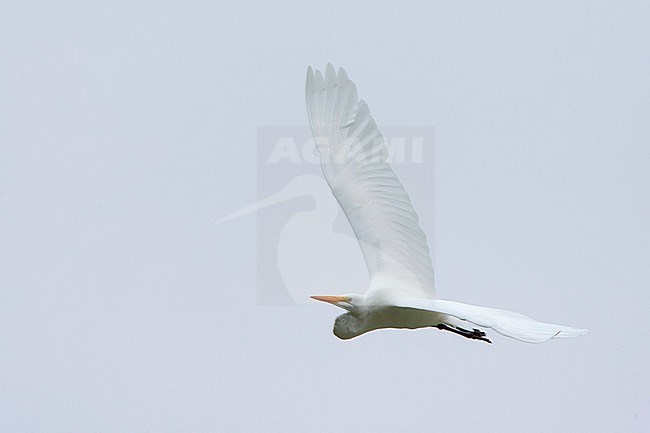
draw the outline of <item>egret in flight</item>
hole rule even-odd
[[[537,321],[520,313],[437,299],[434,289],[434,274],[426,237],[419,224],[417,215],[404,188],[387,162],[387,148],[366,103],[358,98],[356,87],[342,68],[337,71],[328,63],[324,76],[319,70],[308,69],[306,87],[306,102],[310,125],[320,157],[323,174],[333,194],[347,217],[360,245],[370,276],[369,288],[365,294],[349,294],[333,296],[311,296],[316,300],[326,302],[346,310],[334,323],[334,334],[341,339],[349,339],[373,330],[385,328],[403,328],[412,329],[432,327],[458,334],[467,338],[490,342],[482,328],[489,328],[502,335],[526,342],[539,343],[558,338],[576,337],[588,334],[588,330]]]

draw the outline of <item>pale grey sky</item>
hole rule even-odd
[[[329,2],[314,6],[299,2],[22,2],[4,1],[0,17],[0,432],[157,432],[646,432],[650,427],[650,395],[648,329],[650,266],[650,7],[647,2],[419,2],[401,6],[394,2]],[[323,68],[328,61],[347,69],[380,125],[421,125],[435,127],[435,188],[397,165],[435,251],[436,284],[441,297],[520,311],[541,320],[591,328],[592,336],[532,346],[495,335],[491,346],[435,330],[375,332],[344,343],[331,334],[336,309],[326,306],[260,306],[258,300],[258,240],[255,214],[217,226],[214,221],[258,199],[257,127],[305,127],[304,82],[307,65]],[[329,294],[363,291],[330,265],[327,273],[341,276]],[[330,263],[315,249],[313,260]],[[309,201],[286,205],[309,208]]]

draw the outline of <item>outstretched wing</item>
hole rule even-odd
[[[307,76],[306,91],[307,110],[316,146],[319,151],[323,173],[334,195],[347,217],[360,244],[371,278],[370,288],[399,288],[413,294],[432,298],[434,294],[434,274],[426,237],[419,225],[417,215],[404,188],[387,162],[387,147],[364,101],[358,99],[356,87],[342,68],[336,73],[332,65],[328,63],[324,78],[320,71],[309,68]]]
[[[505,336],[529,343],[539,343],[558,338],[566,338],[583,336],[588,334],[589,330],[548,323],[540,322],[517,312],[495,309],[443,300],[418,299],[400,301],[399,307],[432,311],[452,316],[463,321],[470,322],[480,327],[490,328]]]

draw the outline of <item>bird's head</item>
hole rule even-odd
[[[311,298],[320,301],[329,303],[336,306],[344,309],[353,314],[357,313],[363,305],[363,301],[364,297],[362,295],[354,294],[346,294],[348,295],[332,296],[311,296]]]
[[[319,301],[326,302],[344,309],[348,312],[339,316],[335,320],[333,331],[338,338],[345,339],[349,339],[360,335],[368,330],[364,326],[366,319],[365,297],[358,294],[347,294],[349,295],[331,296],[311,296],[311,298]]]

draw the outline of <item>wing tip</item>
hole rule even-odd
[[[335,68],[334,67],[332,63],[328,62],[325,69],[327,77],[336,76]]]
[[[307,74],[307,80],[308,86],[311,82],[312,90],[316,92],[316,83],[319,82],[325,83],[332,82],[341,84],[344,83],[348,83],[354,87],[356,92],[356,87],[352,81],[351,81],[345,68],[341,67],[337,70],[331,62],[328,62],[324,70],[324,74],[320,69],[308,65]]]

